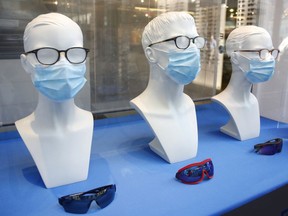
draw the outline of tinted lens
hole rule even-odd
[[[182,36],[180,36],[176,38],[176,46],[181,49],[185,49],[189,46],[190,40],[188,37]]]
[[[87,212],[89,208],[92,201],[93,200],[65,200],[61,203],[60,203],[64,208],[65,211],[71,213],[75,213],[82,214]]]
[[[97,204],[102,208],[104,208],[110,204],[114,199],[116,190],[116,186],[115,185],[111,185],[111,187],[105,190],[107,191],[102,195],[100,196],[96,199]]]
[[[205,38],[201,37],[198,37],[194,38],[194,43],[196,46],[196,47],[200,49],[204,47],[206,42]]]
[[[276,144],[277,152],[281,152],[282,150],[282,142],[278,144]]]
[[[205,169],[208,175],[208,177],[212,177],[214,174],[214,167],[212,161],[211,160],[207,162],[206,162],[204,166],[203,167],[204,171]]]
[[[277,150],[277,146],[276,146],[272,144],[270,145],[265,145],[260,148],[258,152],[261,154],[267,155],[271,155],[275,154]]]
[[[58,51],[50,48],[43,48],[38,50],[36,55],[39,62],[43,64],[53,64],[58,60],[59,56]]]
[[[86,54],[87,54],[86,50],[82,48],[70,48],[72,49],[68,49],[67,52],[66,56],[68,60],[72,63],[75,63],[76,64],[84,62],[86,58]]]
[[[183,181],[183,182],[187,182],[191,183],[199,181],[202,177],[203,171],[202,166],[194,166],[190,168],[188,168],[176,174],[176,178],[177,178]]]

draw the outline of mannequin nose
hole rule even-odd
[[[264,60],[268,60],[272,58],[272,55],[269,51],[266,55]]]
[[[275,59],[271,53],[267,54],[267,55],[264,60],[267,61],[275,60]]]
[[[68,61],[66,58],[65,54],[66,53],[62,52],[61,51],[59,61]]]

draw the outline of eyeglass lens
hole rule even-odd
[[[177,37],[175,41],[176,45],[179,49],[185,49],[189,47],[191,40],[195,40],[193,41],[197,48],[203,48],[205,44],[205,39],[202,37],[197,37],[193,39],[191,39],[185,36],[181,36]]]
[[[270,52],[271,56],[272,54],[272,57],[276,59],[278,55],[278,53],[279,51],[275,49],[271,51],[270,51],[266,49],[262,49],[264,50],[260,50],[259,53],[261,59],[264,59],[268,57]]]
[[[38,60],[41,64],[45,64],[50,65],[55,63],[59,60],[60,54],[61,53],[57,50],[52,48],[42,48],[38,50],[36,55]],[[66,51],[66,55],[65,55],[67,59],[70,63],[78,64],[84,62],[86,58],[87,54],[87,52],[85,49],[81,48],[71,48],[67,50]]]

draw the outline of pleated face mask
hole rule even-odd
[[[38,65],[35,68],[35,73],[34,77],[32,81],[36,89],[38,89],[42,94],[46,96],[52,100],[58,101],[62,101],[74,98],[77,93],[81,90],[84,85],[86,81],[85,77],[84,77],[86,69],[85,63],[75,65],[67,63],[61,63],[59,62],[56,64],[48,66]]]
[[[205,38],[198,36],[192,38],[185,36],[178,36],[150,44],[149,47],[152,47],[153,45],[165,42],[174,41],[175,46],[180,50],[170,52],[158,49],[155,49],[165,53],[169,56],[169,61],[167,67],[164,67],[157,63],[159,67],[166,71],[167,75],[173,80],[177,83],[184,85],[188,84],[194,80],[198,74],[201,68],[200,55],[200,49],[204,47],[206,42]]]
[[[183,84],[184,85],[188,84],[194,80],[198,74],[201,68],[200,59],[200,50],[197,48],[190,48],[186,50],[181,52],[172,52],[168,54],[169,58],[169,62],[167,68],[165,69],[169,77],[173,80],[179,84]]]
[[[250,70],[245,73],[245,75],[248,81],[252,83],[257,83],[264,82],[270,80],[274,73],[275,64],[275,60],[274,59],[268,60],[262,61],[264,60],[253,59],[251,59],[249,60]]]
[[[237,50],[233,52],[244,53],[258,53],[259,57],[257,58],[249,58],[241,54],[240,53],[241,56],[249,61],[249,65],[245,66],[243,66],[239,65],[239,67],[244,74],[245,72],[245,76],[248,81],[252,83],[257,83],[264,82],[270,80],[274,73],[275,65],[275,59],[277,59],[279,53],[278,49],[267,50],[269,49],[261,49],[259,50]]]

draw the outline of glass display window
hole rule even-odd
[[[21,66],[20,54],[24,52],[22,39],[25,27],[37,15],[50,12],[56,12],[64,14],[78,23],[83,31],[84,39],[84,46],[90,49],[86,64],[87,68],[86,75],[87,82],[75,99],[77,106],[90,111],[95,114],[131,110],[129,101],[138,95],[146,88],[149,74],[149,65],[142,48],[141,37],[144,28],[149,21],[160,14],[169,11],[186,11],[194,17],[199,35],[205,37],[207,41],[205,48],[201,50],[201,71],[198,77],[190,84],[185,87],[185,91],[194,101],[208,99],[221,89],[223,52],[219,52],[218,46],[223,47],[224,42],[225,10],[221,0],[186,0],[176,1],[152,0],[122,1],[112,0],[108,1],[90,0],[60,0],[56,1],[52,0],[39,1],[35,0],[19,0],[15,1],[3,0],[0,4],[0,47],[0,60],[1,64],[0,73],[1,78],[0,85],[0,121],[3,126],[12,124],[17,120],[29,115],[35,108],[38,98],[38,92],[34,89],[29,76]]]

